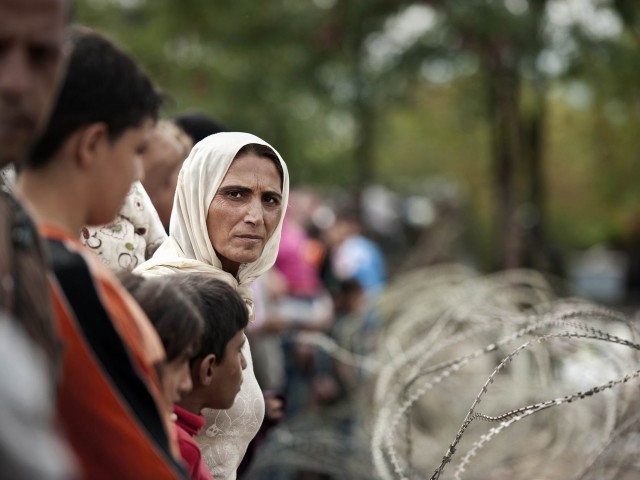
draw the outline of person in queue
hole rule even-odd
[[[165,275],[180,272],[198,272],[211,275],[224,281],[236,289],[247,305],[250,320],[254,316],[251,283],[270,269],[275,264],[289,192],[289,179],[286,165],[275,149],[255,135],[238,132],[222,132],[210,136],[195,145],[180,171],[170,226],[169,237],[151,259],[133,271],[142,275]],[[206,421],[203,435],[196,437],[202,451],[203,458],[215,479],[233,479],[249,443],[259,429],[264,417],[264,399],[254,374],[249,343],[244,342],[243,354],[247,362],[242,388],[230,410],[203,410]]]
[[[36,0],[32,2],[17,0],[0,0],[0,168],[18,165],[46,124],[64,72],[67,53],[64,38],[69,18],[69,6],[65,0]],[[0,195],[0,308],[20,323],[34,342],[45,352],[49,364],[54,370],[59,361],[59,346],[56,338],[46,280],[47,265],[35,226],[19,201],[7,188],[3,188]]]
[[[162,394],[156,370],[165,359],[163,346],[148,318],[109,270],[77,239],[83,225],[102,225],[115,217],[128,191],[141,172],[141,158],[164,98],[151,80],[127,54],[104,36],[87,28],[75,27],[68,33],[72,49],[65,79],[48,127],[25,160],[17,179],[16,191],[32,215],[47,246],[53,269],[50,282],[54,310],[65,347],[58,398],[58,417],[81,466],[83,479],[172,479],[185,477],[167,407]]]
[[[46,278],[48,265],[40,237],[30,216],[5,182],[5,178],[13,178],[14,167],[19,164],[46,124],[65,70],[67,51],[64,39],[71,15],[69,2],[65,0],[0,0],[0,357],[0,478],[58,480],[74,478],[74,463],[66,444],[55,424],[55,390],[59,374],[61,347],[52,313]]]
[[[184,293],[172,278],[164,277],[147,278],[132,274],[127,271],[120,271],[117,276],[123,285],[141,307],[153,325],[161,340],[166,353],[166,359],[159,367],[159,375],[166,404],[170,409],[186,395],[190,393],[193,386],[189,367],[190,361],[199,350],[204,330],[204,320],[194,302]]]
[[[143,156],[144,177],[141,182],[158,214],[163,227],[168,232],[170,219],[179,171],[193,146],[191,139],[177,124],[170,120],[165,119],[158,122],[151,137],[149,147]]]
[[[217,278],[203,274],[194,273],[174,275],[171,280],[194,304],[204,320],[204,333],[201,338],[200,347],[190,359],[190,369],[192,390],[184,395],[174,406],[180,451],[192,480],[211,480],[211,474],[202,459],[202,452],[194,437],[198,436],[206,422],[202,412],[205,408],[223,410],[232,407],[243,383],[243,371],[248,365],[243,353],[243,346],[246,341],[244,330],[248,322],[248,311],[243,300],[235,289]],[[169,277],[153,277],[164,279]]]

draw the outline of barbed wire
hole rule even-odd
[[[406,478],[411,464],[409,447],[404,457],[399,455],[396,444],[401,439],[410,447],[410,435],[419,435],[408,420],[410,411],[424,395],[457,375],[479,358],[497,354],[519,338],[529,336],[534,337],[506,357],[506,363],[489,376],[487,387],[495,377],[515,356],[535,343],[539,344],[556,338],[578,342],[599,340],[638,351],[637,343],[591,326],[593,324],[624,325],[631,339],[637,334],[628,317],[612,310],[594,305],[579,299],[556,300],[539,274],[533,273],[529,282],[525,270],[482,278],[466,278],[456,269],[456,274],[447,276],[447,282],[456,277],[458,284],[449,283],[447,288],[460,291],[444,296],[440,295],[436,302],[430,303],[431,309],[418,318],[419,303],[425,304],[432,298],[428,295],[394,310],[394,314],[411,322],[418,325],[409,326],[393,320],[387,324],[379,354],[401,351],[401,355],[393,356],[378,376],[375,393],[375,419],[372,431],[372,459],[378,475],[383,479]],[[586,398],[638,377],[638,370],[633,370],[617,379],[588,390],[517,408],[495,417],[492,421],[510,425],[534,413]],[[439,478],[446,465],[451,461],[458,445],[472,421],[482,418],[488,421],[493,417],[473,410],[487,391],[482,389],[468,412],[456,437],[431,479]],[[433,361],[437,356],[492,336],[498,339],[468,353],[437,362]],[[485,435],[473,445],[454,475],[458,479],[478,450],[503,428],[494,427],[490,436]],[[538,354],[543,363],[552,363],[557,352],[549,351]],[[506,295],[497,302],[492,301],[496,292],[506,288]],[[425,336],[405,335],[409,331],[414,333],[423,327],[427,332]],[[627,368],[635,364],[627,355],[622,363]],[[549,329],[572,329],[580,332],[564,331],[548,334]],[[402,423],[406,439],[400,438],[397,430]],[[464,296],[465,292],[474,290],[474,281],[478,287],[473,294]],[[462,308],[458,303],[462,297],[467,299]],[[514,332],[504,335],[503,331],[515,328]],[[415,291],[419,287],[413,282],[411,289]],[[413,272],[414,281],[421,276]],[[397,326],[401,335],[395,335]],[[476,305],[483,300],[485,305]]]
[[[363,319],[354,318],[335,338],[313,332],[296,335],[297,342],[315,346],[341,364],[363,372],[331,422],[314,414],[303,415],[275,431],[254,466],[253,471],[281,466],[318,472],[342,479],[379,478],[383,480],[489,478],[493,480],[537,478],[611,479],[636,478],[632,469],[640,467],[640,435],[632,436],[633,428],[640,424],[638,385],[640,374],[640,345],[638,327],[629,316],[578,298],[558,298],[545,278],[537,272],[518,270],[483,276],[461,265],[441,265],[409,272],[396,278],[373,308],[377,313],[377,342],[373,351],[357,345],[366,326]],[[345,422],[352,426],[344,431]]]

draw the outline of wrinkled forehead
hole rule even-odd
[[[279,158],[272,158],[268,156],[262,155],[258,155],[252,152],[245,153],[237,154],[227,168],[227,173],[235,161],[243,157],[250,155],[254,155],[260,159],[271,164],[275,166],[280,180],[280,186],[281,192],[284,187],[284,173],[283,169],[282,164]]]
[[[281,181],[281,191],[286,196],[288,189],[288,176],[286,166],[275,149],[259,138],[251,134],[232,132],[222,132],[207,137],[195,145],[181,172],[185,188],[189,190],[197,185],[206,191],[200,191],[204,196],[204,201],[211,201],[215,193],[219,188],[231,165],[243,147],[253,143],[264,145],[270,148],[275,154],[278,161],[277,165]],[[274,160],[265,157],[265,162]]]

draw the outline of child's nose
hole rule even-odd
[[[193,385],[190,373],[188,370],[185,374],[181,375],[180,381],[178,387],[181,397],[183,397],[189,393],[192,389]]]
[[[134,181],[141,181],[143,180],[145,175],[143,163],[141,156],[137,155],[135,159],[135,177]]]
[[[247,362],[245,357],[244,354],[241,354],[241,364],[242,370],[246,369],[247,365]]]

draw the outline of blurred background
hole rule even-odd
[[[166,114],[195,109],[212,115],[230,130],[251,131],[276,146],[291,168],[293,186],[313,186],[325,199],[346,195],[364,200],[370,234],[379,236],[393,270],[441,215],[455,217],[457,255],[482,271],[525,266],[574,279],[578,289],[606,300],[627,301],[626,272],[636,268],[640,239],[640,186],[636,174],[640,166],[640,68],[640,3],[634,0],[440,0],[412,1],[392,0],[235,1],[183,0],[77,0],[76,21],[100,29],[118,40],[146,67],[172,99]]]

